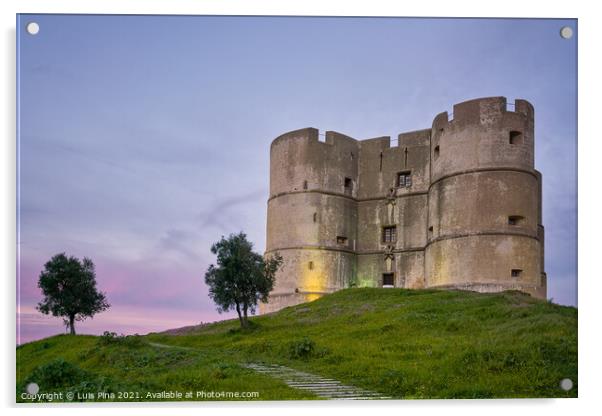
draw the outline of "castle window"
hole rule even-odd
[[[308,266],[309,270],[313,270],[314,266],[314,265],[313,261],[309,261]]]
[[[508,224],[511,225],[519,225],[523,223],[524,219],[524,217],[522,216],[509,216],[508,219]]]
[[[521,145],[523,141],[523,136],[521,132],[517,131],[510,131],[509,136],[509,143],[512,145]]]
[[[383,287],[394,287],[394,273],[384,273],[382,277],[383,277]]]
[[[409,187],[412,185],[411,172],[409,171],[402,171],[404,172],[399,172],[397,175],[397,187]]]
[[[396,226],[386,226],[388,227],[383,227],[383,236],[382,241],[385,243],[392,243],[396,242]]]
[[[440,154],[440,147],[438,144],[436,147],[435,145],[434,152],[434,158],[435,160],[438,159],[438,158]]]
[[[348,238],[344,236],[337,236],[337,244],[342,245],[347,245],[348,241]]]
[[[517,278],[521,277],[523,270],[519,269],[512,269],[511,272],[511,277],[516,278]]]
[[[313,222],[316,223],[317,221],[317,212],[314,212],[313,215]]]
[[[303,182],[303,189],[306,190],[308,189],[308,184],[307,180]]]
[[[428,231],[432,233],[433,231],[433,226],[430,226],[428,229]]]
[[[345,194],[346,194],[350,195],[352,193],[353,185],[352,179],[348,177],[345,177],[344,182],[344,188]]]

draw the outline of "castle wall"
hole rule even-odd
[[[519,289],[523,288],[535,291],[540,284],[539,244],[535,238],[524,236],[496,235],[470,235],[451,239],[440,240],[430,244],[426,250],[425,263],[426,287],[456,287],[463,288],[472,284],[504,286],[508,288]],[[523,271],[519,277],[511,277],[511,271],[514,267]]]
[[[353,287],[378,287],[382,286],[382,281],[381,277],[384,269],[383,255],[379,253],[372,254],[357,254],[357,273],[354,282]]]
[[[299,193],[283,194],[270,200],[268,204],[268,234],[266,250],[270,251],[280,248],[305,247],[325,247],[342,248],[353,250],[357,240],[357,203],[352,199],[315,192],[301,192]],[[348,238],[346,244],[337,244],[337,236]]]
[[[417,195],[410,195],[403,197],[398,197],[396,201],[397,221],[396,219],[397,229],[397,236],[396,249],[401,250],[411,250],[419,248],[424,249],[427,241],[428,198],[427,194],[419,194]]]
[[[494,233],[521,233],[537,236],[538,219],[537,202],[538,197],[537,192],[538,186],[536,177],[527,173],[514,171],[478,171],[455,176],[451,176],[434,183],[429,194],[429,204],[430,220],[429,224],[433,229],[429,236],[431,240],[455,236],[459,234]],[[509,221],[510,216],[523,217],[515,224],[510,226]]]
[[[355,247],[357,239],[357,216],[356,199],[358,184],[358,146],[355,140],[335,132],[326,132],[325,142],[318,140],[319,134],[317,129],[308,128],[291,132],[277,138],[271,145],[270,198],[268,203],[267,239],[266,254],[278,251],[283,257],[284,263],[278,272],[270,303],[259,306],[262,313],[278,309],[284,305],[310,300],[344,287],[349,287],[349,282],[356,273]]]
[[[408,188],[400,188],[396,190],[396,195],[420,192],[426,192],[430,183],[429,177],[430,161],[430,129],[400,134],[398,138],[398,146],[390,147],[390,137],[384,137],[359,141],[359,171],[361,172],[357,197],[361,200],[380,198],[385,198],[389,193],[391,188],[396,188],[396,174],[403,171],[410,171],[412,176],[412,186]]]
[[[471,284],[483,291],[487,287],[523,287],[534,294],[541,283],[541,249],[538,232],[540,217],[540,187],[538,177],[533,168],[533,109],[526,101],[516,100],[516,111],[507,111],[506,98],[496,97],[469,101],[455,105],[453,119],[449,120],[446,112],[434,118],[432,135],[432,182],[429,192],[429,239],[425,253],[425,282],[428,287],[466,287]]]
[[[509,110],[504,96],[467,101],[454,106],[453,116],[443,112],[434,118],[432,128],[399,134],[396,145],[392,147],[389,136],[359,141],[339,133],[328,131],[322,143],[317,129],[307,128],[287,133],[272,141],[266,254],[278,251],[283,255],[284,264],[277,274],[276,284],[269,304],[260,306],[263,313],[316,298],[326,293],[348,287],[383,287],[383,275],[392,276],[394,286],[409,288],[437,287],[490,291],[517,289],[545,298],[547,278],[544,271],[544,230],[542,225],[541,174],[534,169],[533,107],[527,102],[519,99]],[[396,226],[396,239],[392,243],[383,241],[383,227]],[[411,180],[400,183],[399,174],[408,174]]]
[[[424,287],[424,248],[426,244],[426,231],[430,161],[430,129],[401,134],[398,137],[398,145],[391,147],[389,137],[378,138],[360,141],[359,169],[360,173],[357,213],[358,223],[358,272],[357,281],[359,286],[379,287],[383,285],[382,277],[384,273],[394,273],[395,287]],[[397,238],[392,251],[393,257],[390,265],[385,261],[384,252],[388,244],[382,241],[382,229],[386,226],[396,226]],[[401,171],[411,174],[412,182],[410,186],[398,186],[398,175]]]
[[[368,254],[357,254],[357,276],[353,286],[356,287],[383,287],[383,282],[382,277],[384,273],[394,273],[394,287],[411,288],[416,289],[425,287],[424,282],[424,250],[415,250],[395,253],[395,257],[388,268],[382,253]]]
[[[331,293],[342,288],[350,287],[350,278],[356,274],[356,257],[354,253],[331,250],[324,248],[304,248],[300,249],[290,249],[278,250],[283,259],[283,263],[277,275],[276,284],[268,303],[260,305],[260,313],[266,313],[281,309],[281,307],[314,300],[327,293]]]
[[[309,190],[346,195],[344,177],[351,178],[353,183],[351,196],[357,196],[358,168],[358,145],[356,140],[335,132],[326,132],[326,142],[318,141],[319,130],[312,128],[306,128],[281,135],[272,142],[270,162],[270,198],[283,193],[300,192]]]
[[[432,183],[447,175],[454,174],[468,170],[506,167],[534,172],[533,107],[525,101],[516,100],[516,112],[506,111],[507,104],[505,97],[495,97],[468,101],[454,106],[453,120],[449,121],[447,113],[439,114],[434,120],[432,130]],[[513,145],[509,143],[510,133],[514,131],[520,133]],[[438,156],[434,149],[439,146]]]
[[[396,276],[396,282],[395,287],[399,287],[413,289],[420,289],[425,288],[424,268],[425,254],[424,250],[418,250],[399,253],[396,257],[396,267],[397,271]]]

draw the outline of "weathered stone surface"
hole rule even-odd
[[[315,299],[324,294],[348,287],[361,286],[379,287],[392,276],[394,286],[409,288],[437,287],[487,291],[518,289],[542,298],[546,298],[546,277],[543,266],[544,232],[541,213],[541,174],[534,169],[534,110],[526,100],[516,100],[514,107],[508,106],[504,96],[472,100],[455,105],[453,115],[442,113],[436,116],[431,128],[399,134],[397,146],[391,146],[389,137],[359,140],[332,131],[326,132],[325,141],[320,141],[318,129],[308,128],[287,133],[275,139],[271,145],[270,196],[268,203],[267,245],[266,255],[278,250],[286,260],[278,275],[271,301],[260,308],[263,313]],[[395,242],[383,242],[383,227],[395,226]],[[400,183],[399,174],[410,176]]]

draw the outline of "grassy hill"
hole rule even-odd
[[[40,391],[76,391],[84,400],[86,391],[138,392],[134,400],[159,400],[146,396],[147,392],[174,391],[257,391],[261,400],[315,399],[310,393],[290,388],[282,382],[242,367],[247,362],[279,364],[331,378],[396,398],[500,398],[523,397],[577,397],[577,309],[534,299],[519,292],[488,294],[458,291],[379,289],[345,289],[313,302],[290,307],[276,313],[252,318],[252,327],[245,331],[239,329],[238,319],[139,337],[102,337],[61,335],[17,347],[17,401],[24,401],[20,396],[28,382],[34,381],[40,385]],[[576,385],[567,393],[559,388],[559,381],[569,377]]]

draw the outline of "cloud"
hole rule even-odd
[[[191,248],[198,239],[195,233],[183,229],[168,229],[158,242],[158,248],[163,252],[173,252],[178,253],[189,259],[198,260],[199,254]]]
[[[239,195],[233,195],[219,199],[211,204],[208,204],[208,208],[198,215],[199,224],[199,228],[204,230],[209,227],[213,227],[217,228],[224,233],[238,232],[242,227],[242,222],[238,218],[239,213],[237,211],[240,206],[255,202],[261,199],[267,199],[267,191],[264,189],[257,189],[257,190]]]

